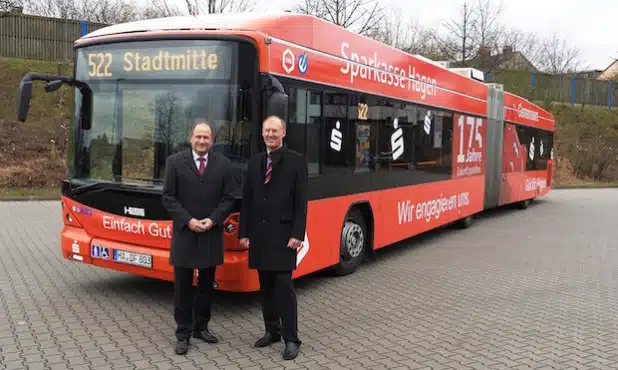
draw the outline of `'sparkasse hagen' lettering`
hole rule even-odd
[[[148,55],[143,56],[138,52],[124,52],[124,58],[123,69],[128,72],[174,71],[183,70],[215,70],[218,66],[218,55],[214,53],[209,53],[205,50],[198,51],[196,50],[187,50],[185,54],[175,54],[160,50],[156,56]]]

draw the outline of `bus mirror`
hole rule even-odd
[[[53,80],[55,81],[51,81],[46,84],[45,85],[45,91],[49,93],[52,92],[56,91],[61,87],[64,82],[59,80]]]
[[[22,80],[19,87],[18,96],[19,101],[18,104],[18,120],[21,122],[25,122],[29,109],[30,102],[32,93],[32,86],[33,82],[29,75],[26,75]]]
[[[73,81],[69,78],[61,76],[46,75],[34,72],[29,72],[21,80],[18,93],[18,120],[21,122],[25,122],[27,116],[32,95],[32,90],[33,82],[37,80],[40,81],[45,81],[49,82],[45,86],[46,92],[52,92],[58,90],[63,83],[73,84]]]
[[[288,95],[282,92],[274,92],[270,97],[268,101],[268,112],[267,116],[275,115],[285,121],[287,121],[288,107]]]

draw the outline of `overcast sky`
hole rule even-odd
[[[618,0],[512,0],[503,2],[502,22],[507,25],[517,27],[523,31],[536,33],[543,37],[550,37],[554,32],[562,38],[567,38],[572,45],[578,47],[580,51],[580,58],[588,69],[605,69],[618,55],[618,38],[615,33],[616,16],[618,12]],[[441,21],[449,19],[458,13],[463,0],[380,0],[386,5],[400,9],[405,15],[418,20],[426,27],[437,27]],[[302,0],[261,0],[260,4],[256,10],[282,10],[290,7]]]

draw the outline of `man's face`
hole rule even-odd
[[[278,148],[282,145],[282,141],[285,136],[285,130],[280,120],[275,118],[269,118],[264,122],[263,127],[262,135],[263,135],[264,142],[267,148],[274,150]]]
[[[209,126],[205,124],[198,124],[195,128],[193,132],[190,140],[192,148],[197,154],[201,155],[205,155],[210,149],[212,145],[212,133]]]

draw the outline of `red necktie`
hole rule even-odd
[[[205,158],[203,157],[199,157],[200,164],[199,169],[200,176],[201,175],[203,175],[205,167]]]
[[[265,176],[265,180],[264,182],[265,184],[269,182],[271,178],[272,170],[272,162],[269,155],[267,157],[267,164]]]

